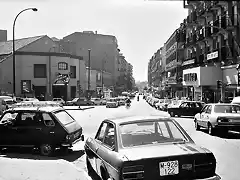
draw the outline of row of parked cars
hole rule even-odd
[[[210,135],[217,134],[223,134],[225,135],[230,131],[228,130],[240,132],[240,97],[234,97],[231,103],[212,103],[206,104],[200,101],[175,100],[166,100],[170,102],[164,104],[165,110],[169,113],[171,117],[179,116],[190,116],[194,117],[195,130],[199,130],[202,128],[206,129]],[[159,104],[161,104],[161,99],[157,99],[153,97],[149,96],[145,99],[150,105],[158,109]]]
[[[101,179],[105,180],[110,179],[186,179],[197,179],[220,180],[220,178],[216,173],[216,159],[211,151],[195,144],[194,142],[184,129],[174,119],[158,116],[128,116],[130,117],[122,116],[124,117],[109,118],[102,121],[94,137],[90,137],[86,140],[84,148],[86,153],[86,165],[89,175],[94,174]],[[48,156],[53,155],[56,148],[65,149],[71,147],[80,140],[84,140],[83,127],[63,108],[59,104],[52,101],[46,102],[42,101],[38,102],[29,101],[15,104],[12,108],[5,111],[0,119],[0,149],[11,147],[26,147],[38,149],[41,155]]]

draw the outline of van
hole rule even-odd
[[[22,147],[37,148],[42,156],[49,156],[53,155],[56,148],[64,149],[65,150],[71,147],[79,141],[84,140],[84,137],[82,128],[74,118],[63,108],[58,105],[52,106],[47,105],[45,106],[42,105],[38,106],[27,106],[17,106],[7,110],[4,112],[0,119],[0,148],[17,147]]]

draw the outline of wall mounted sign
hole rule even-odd
[[[54,82],[54,85],[61,85],[61,84],[65,85],[69,83],[70,81],[70,73],[66,74],[64,74],[58,73],[58,74]]]
[[[184,61],[182,64],[182,66],[191,65],[189,64],[194,64],[195,63],[195,59],[191,59],[191,60]]]
[[[212,60],[210,59],[218,58],[218,51],[217,51],[207,54],[207,60]]]
[[[26,93],[30,93],[31,91],[31,80],[22,80],[21,82],[22,94]]]
[[[184,81],[190,82],[195,81],[197,81],[197,73],[187,73],[189,74],[184,74]]]

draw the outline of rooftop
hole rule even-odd
[[[40,39],[46,35],[41,35],[43,36],[37,36],[25,38],[20,39],[16,39],[15,42],[15,50],[18,50],[30,44],[35,41]],[[11,40],[4,42],[0,42],[0,55],[8,55],[12,53],[13,46],[12,48],[13,43],[12,40]]]

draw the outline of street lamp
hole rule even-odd
[[[14,20],[13,25],[13,47],[12,51],[13,59],[13,95],[16,95],[16,71],[15,73],[16,69],[15,64],[16,64],[15,55],[15,27],[16,21],[19,15],[24,12],[28,10],[36,11],[39,9],[35,8],[27,8],[23,10],[18,13]]]
[[[91,59],[91,49],[88,49],[88,59],[89,57],[88,62],[88,98],[90,98],[90,73]]]

